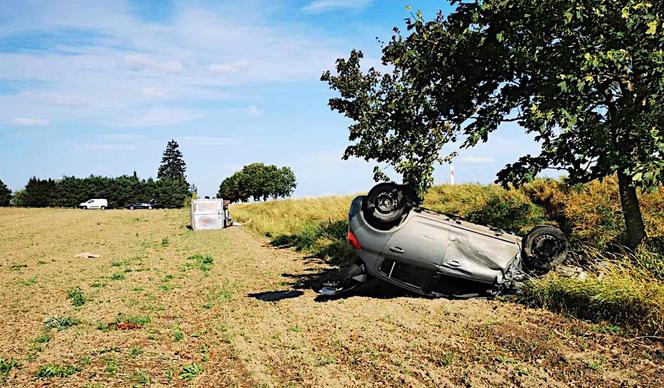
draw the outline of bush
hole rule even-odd
[[[592,257],[586,257],[592,264],[586,277],[567,277],[553,272],[543,278],[531,281],[527,284],[521,297],[522,301],[527,304],[541,307],[597,322],[607,321],[627,328],[636,332],[651,335],[661,334],[664,329],[664,284],[650,270],[640,257],[632,255],[626,255],[620,258],[604,257],[590,249]]]

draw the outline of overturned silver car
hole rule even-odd
[[[356,197],[350,206],[348,239],[358,256],[358,261],[343,271],[335,280],[325,283],[319,291],[322,295],[331,296],[346,292],[373,277],[413,292],[432,297],[465,298],[484,295],[489,296],[516,289],[526,279],[546,273],[565,259],[568,251],[568,242],[562,231],[550,225],[542,225],[534,228],[523,238],[493,227],[469,223],[453,215],[437,213],[416,206],[416,197],[406,186],[393,183],[382,183],[373,187],[368,195]]]

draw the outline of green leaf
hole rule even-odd
[[[652,35],[656,34],[658,25],[658,20],[654,20],[647,24],[648,28],[645,34]]]

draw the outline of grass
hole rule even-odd
[[[588,272],[584,278],[562,276],[556,273],[551,273],[543,278],[528,283],[522,298],[525,303],[546,308],[596,322],[606,322],[623,327],[631,331],[648,335],[657,335],[664,332],[664,283],[648,270],[639,265],[639,257],[630,254],[619,258],[609,258],[588,248],[585,252],[594,252],[593,256],[585,258],[593,262],[587,266]],[[616,332],[620,329],[613,326],[610,330]]]
[[[187,258],[191,261],[185,265],[186,269],[197,269],[203,272],[208,272],[212,267],[214,261],[211,256],[207,255],[196,254]]]
[[[67,296],[68,298],[71,302],[73,306],[78,307],[82,306],[86,303],[86,299],[82,291],[78,286],[77,288],[69,289],[67,292]]]
[[[67,377],[72,375],[80,370],[80,368],[73,366],[63,366],[55,364],[47,364],[40,367],[35,374],[35,377],[39,379],[47,379],[57,377]]]
[[[55,317],[50,317],[44,320],[44,328],[48,330],[57,328],[58,332],[77,325],[81,322],[79,320],[70,316]]]
[[[4,382],[11,371],[13,369],[19,365],[18,361],[12,358],[8,359],[6,359],[2,357],[0,357],[0,382]]]
[[[203,372],[203,365],[196,363],[191,363],[183,366],[182,370],[179,375],[179,378],[185,381],[190,381],[192,380]]]
[[[119,314],[115,321],[116,324],[121,324],[121,323],[133,325],[142,326],[149,324],[151,322],[151,318],[148,316],[138,316]]]
[[[209,385],[214,386],[343,386],[532,385],[544,381],[551,385],[563,385],[572,381],[581,386],[660,386],[664,360],[657,354],[658,344],[646,339],[626,339],[627,332],[610,323],[592,324],[517,304],[483,300],[453,301],[386,295],[377,287],[376,294],[318,303],[314,292],[303,287],[298,297],[263,303],[252,294],[289,291],[334,268],[332,258],[313,259],[309,250],[344,241],[331,233],[319,233],[314,244],[298,253],[293,249],[277,249],[247,230],[251,223],[219,231],[195,232],[188,229],[189,216],[186,210],[163,210],[141,213],[142,222],[135,222],[135,211],[82,212],[70,209],[0,209],[0,313],[7,325],[0,325],[0,370],[9,370],[0,386],[29,386],[49,384],[55,386]],[[345,219],[348,204],[338,200],[339,216],[330,217],[333,201],[327,209],[305,209],[301,214],[318,210],[322,215],[314,222],[302,217],[299,223],[317,223],[325,230],[344,230],[326,226]],[[197,254],[214,258],[208,271],[183,266],[197,261],[186,259]],[[66,291],[80,286],[86,302],[82,307],[73,306]],[[122,281],[110,281],[111,275],[130,267],[135,270]],[[97,259],[75,259],[74,254],[88,251],[102,255]],[[498,353],[516,362],[502,367],[493,357]],[[27,289],[18,280],[37,276],[38,284]],[[588,360],[603,360],[600,371],[588,368]],[[299,233],[294,225],[273,235]],[[178,286],[166,293],[159,289],[164,283]],[[516,367],[526,368],[530,375],[515,375]],[[185,335],[174,342],[174,326]],[[9,268],[15,264],[27,265],[18,272]],[[164,249],[160,241],[167,236],[169,243]],[[44,381],[34,377],[41,369]],[[81,370],[65,377],[73,368]]]

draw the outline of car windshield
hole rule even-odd
[[[92,199],[87,202],[89,203],[93,203],[94,201],[94,199]]]

